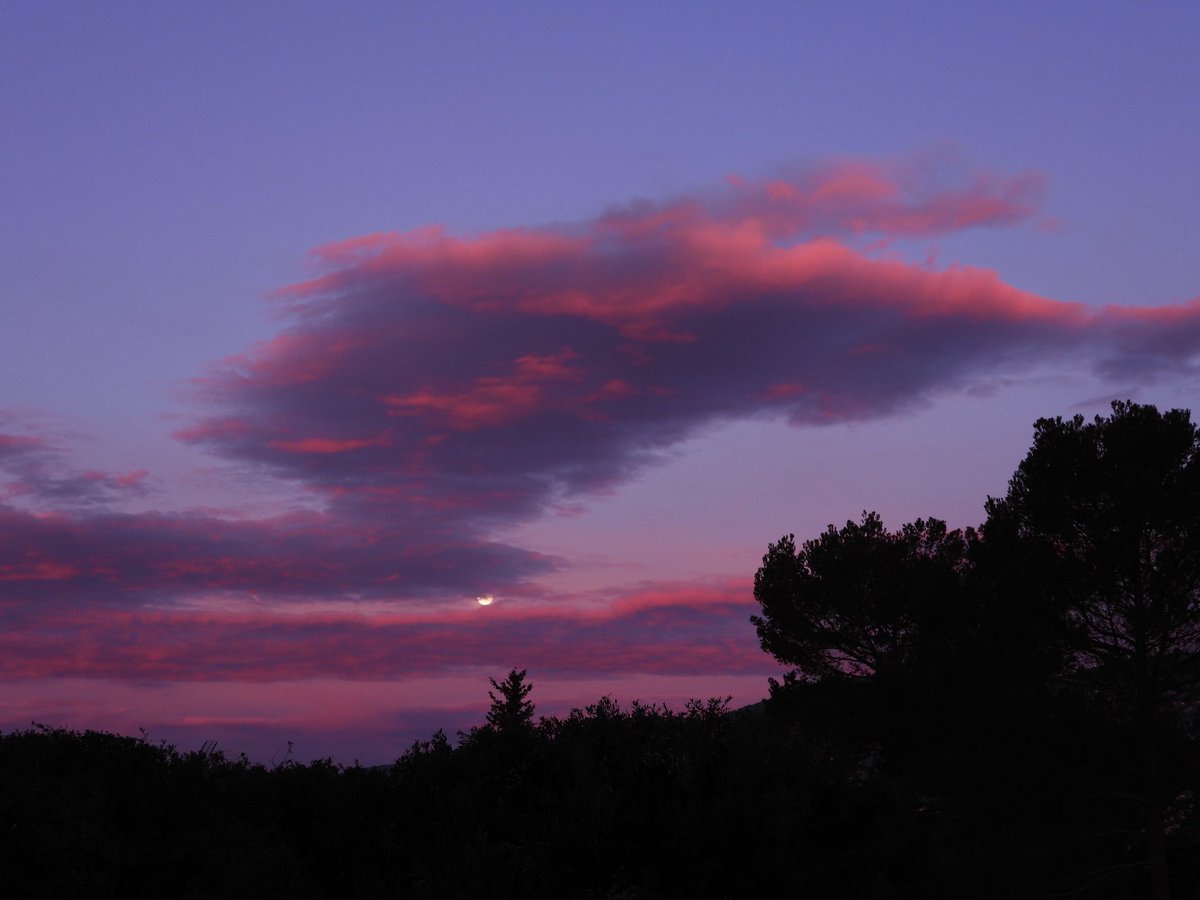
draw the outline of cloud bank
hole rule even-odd
[[[616,207],[585,223],[456,236],[441,228],[363,236],[313,251],[314,276],[275,295],[282,325],[273,338],[212,366],[191,385],[200,413],[176,437],[261,472],[297,481],[321,501],[321,511],[251,519],[202,514],[121,513],[122,492],[142,490],[145,473],[62,472],[45,437],[0,426],[0,466],[9,473],[0,505],[0,605],[15,633],[46,635],[7,648],[8,674],[66,672],[184,679],[183,658],[210,677],[293,677],[304,665],[367,678],[454,663],[455,655],[433,649],[466,641],[480,654],[489,642],[530,641],[555,666],[549,646],[588,640],[592,667],[742,665],[740,656],[719,651],[728,605],[701,606],[701,626],[660,607],[615,616],[603,623],[490,621],[276,621],[199,615],[188,605],[241,592],[275,601],[428,601],[494,591],[537,598],[537,576],[568,563],[494,541],[497,530],[622,483],[703,427],[744,417],[781,418],[801,427],[891,415],[953,390],[1050,364],[1081,367],[1129,381],[1192,372],[1200,340],[1200,300],[1176,306],[1091,308],[1019,291],[990,271],[965,267],[937,270],[898,258],[894,243],[1031,221],[1045,187],[1040,178],[846,161],[758,182],[737,178],[696,196]],[[672,655],[640,654],[637,635],[650,626],[694,638]],[[70,636],[111,648],[100,663]],[[146,641],[122,640],[122,622]]]

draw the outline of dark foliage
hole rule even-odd
[[[964,612],[961,600],[964,560],[973,532],[948,531],[944,522],[935,519],[919,520],[894,533],[887,532],[877,514],[864,512],[861,524],[849,522],[840,530],[832,527],[797,550],[791,534],[771,545],[755,578],[755,594],[764,615],[752,617],[764,649],[782,662],[796,666],[799,675],[812,679],[833,675],[864,675],[898,670],[911,663],[914,654],[929,651],[942,634],[952,637]]]
[[[955,896],[1059,896],[1109,898],[1200,896],[1200,827],[1195,808],[1200,772],[1200,438],[1188,412],[1115,402],[1110,417],[1039,420],[1032,448],[1012,479],[1007,496],[987,502],[988,519],[980,531],[948,532],[938,520],[921,520],[889,533],[874,513],[797,547],[791,535],[770,546],[754,583],[762,614],[753,618],[764,648],[796,670],[772,688],[772,702],[803,724],[810,739],[827,738],[843,753],[862,755],[882,778],[904,784],[925,802],[943,835],[939,844],[945,884]]]
[[[692,701],[682,712],[636,703],[624,710],[608,697],[562,718],[544,718],[517,732],[482,725],[453,747],[442,732],[416,743],[389,768],[341,768],[325,760],[270,768],[103,733],[37,729],[0,736],[0,822],[8,836],[0,855],[7,895],[25,897],[103,897],[149,891],[159,897],[740,897],[772,894],[902,897],[910,887],[936,896],[940,878],[929,827],[913,794],[901,785],[871,776],[857,760],[806,739],[789,718],[762,707],[730,714],[724,700]]]
[[[1186,410],[1159,411],[1152,406],[1116,401],[1109,417],[1038,420],[1032,448],[1014,475],[1005,498],[988,500],[989,536],[1018,560],[1033,560],[1041,605],[1058,613],[1066,635],[1066,685],[1088,699],[1088,707],[1104,717],[1114,740],[1122,745],[1121,773],[1110,791],[1127,809],[1122,819],[1148,870],[1151,896],[1163,900],[1171,896],[1171,844],[1179,845],[1177,816],[1194,802],[1200,766],[1196,752],[1196,717],[1200,695],[1200,435]]]
[[[0,823],[6,836],[0,847],[4,894],[15,897],[105,897],[140,894],[170,897],[335,896],[376,896],[374,886],[386,873],[387,835],[376,826],[390,815],[388,778],[381,772],[340,768],[326,761],[268,769],[216,753],[180,753],[172,747],[100,732],[77,732],[41,727],[0,736]]]

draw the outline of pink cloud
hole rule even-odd
[[[438,613],[363,614],[354,612],[284,613],[270,610],[233,612],[157,609],[124,610],[85,608],[30,611],[9,621],[0,633],[0,680],[55,678],[113,678],[140,681],[231,681],[267,682],[312,676],[315,664],[326,677],[377,680],[451,672],[468,667],[501,670],[517,660],[542,672],[578,677],[613,671],[656,674],[753,673],[769,669],[747,620],[754,607],[748,583],[650,585],[601,608],[568,605],[542,609],[450,608]]]
[[[291,441],[274,442],[271,446],[275,449],[298,453],[314,453],[319,454],[342,453],[367,447],[385,445],[389,442],[387,438],[346,439],[318,438],[314,437]]]
[[[440,538],[433,529],[397,528],[371,521],[357,522],[315,513],[256,520],[233,520],[195,514],[164,515],[160,514],[44,515],[0,507],[0,604],[62,608],[78,602],[113,607],[171,603],[195,595],[254,593],[283,600],[313,597],[388,597],[468,595],[485,587],[500,589],[553,567],[554,562],[539,555],[462,535]]]
[[[1007,196],[1021,195],[1023,181],[977,178],[964,188],[914,199],[877,172],[850,167],[792,185],[742,186],[736,201],[632,207],[560,235],[522,231],[457,240],[439,230],[370,239],[323,249],[318,259],[337,270],[286,294],[294,323],[286,334],[205,379],[204,390],[223,411],[179,436],[301,478],[343,508],[368,495],[378,509],[385,483],[395,501],[460,514],[450,527],[471,530],[476,516],[493,522],[529,516],[563,493],[602,489],[645,463],[658,451],[713,418],[774,414],[812,423],[887,413],[999,365],[1016,365],[1079,344],[1090,320],[1085,310],[1013,289],[990,272],[961,268],[940,272],[871,258],[827,237],[786,245],[776,243],[777,222],[764,220],[756,198],[793,204],[770,214],[801,221],[809,211],[793,209],[796,195],[832,204],[851,198],[858,218],[875,202],[879,228],[914,210],[957,210],[941,218],[960,227],[990,218],[971,204],[992,205],[1000,218],[1018,215]],[[826,208],[822,221],[839,221]]]
[[[477,378],[474,383],[464,390],[440,393],[425,387],[411,394],[386,396],[383,401],[393,417],[431,413],[456,430],[470,430],[506,424],[525,416],[542,412],[550,405],[550,387],[554,382],[578,381],[582,375],[570,366],[571,352],[550,356],[526,355],[515,360],[510,373],[504,376],[489,376]]]
[[[21,435],[0,434],[0,453],[7,452],[18,452],[27,450],[31,448],[39,448],[44,446],[44,442],[41,438]]]
[[[68,581],[79,576],[80,572],[78,568],[69,564],[37,559],[27,559],[10,562],[0,567],[0,581],[30,582],[35,581]]]
[[[124,474],[112,477],[112,482],[115,486],[123,488],[131,488],[139,486],[143,484],[149,476],[149,471],[142,469],[128,472]]]
[[[753,223],[774,239],[792,239],[800,237],[881,235],[890,238],[930,237],[976,227],[1013,225],[1031,218],[1039,209],[1046,181],[1034,172],[1005,177],[987,173],[969,174],[946,187],[943,159],[935,168],[929,163],[901,165],[859,161],[836,161],[809,171],[796,172],[789,178],[752,182],[732,175],[728,180],[735,193],[718,206],[724,216],[745,223]]]
[[[482,590],[532,591],[531,580],[565,562],[494,542],[496,529],[572,505],[623,482],[702,427],[731,419],[774,417],[804,426],[884,416],[987,378],[1012,377],[1047,360],[1087,366],[1128,379],[1190,368],[1200,342],[1200,301],[1156,310],[1123,306],[1097,311],[1018,290],[990,271],[961,266],[942,270],[874,256],[859,242],[920,237],[1033,220],[1042,186],[1039,178],[848,162],[758,182],[735,178],[725,188],[661,204],[638,202],[576,225],[455,237],[440,228],[351,239],[314,251],[314,278],[279,292],[280,332],[271,340],[217,364],[193,384],[205,415],[176,435],[240,463],[298,482],[322,502],[322,512],[249,520],[200,514],[120,515],[112,499],[145,486],[145,476],[63,471],[34,437],[10,436],[0,443],[0,461],[12,475],[9,496],[27,507],[0,506],[0,604],[64,611],[79,603],[115,608],[168,607],[225,593],[254,592],[279,603],[357,598],[410,602],[469,597]],[[685,643],[669,666],[750,665],[739,650],[722,663],[728,635],[745,632],[744,609],[711,584],[675,602],[669,590],[623,599],[604,616],[500,615],[478,621],[334,622],[323,637],[313,623],[250,624],[238,647],[280,677],[302,665],[325,665],[352,673],[446,664],[437,642],[453,642],[460,627],[488,659],[538,643],[548,666],[576,665],[551,647],[587,640],[591,659],[618,665],[623,652],[654,667],[653,642],[670,633]],[[179,619],[180,635],[209,649],[214,671],[243,671],[220,643],[232,628]],[[111,665],[168,676],[173,663],[132,646]],[[138,624],[171,646],[170,627],[141,618]],[[411,654],[403,664],[385,655],[387,641]],[[48,651],[42,665],[70,666]],[[635,621],[648,630],[642,637],[622,626]],[[81,672],[105,664],[85,659]]]

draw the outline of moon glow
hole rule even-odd
[[[487,594],[476,597],[476,599],[479,605],[484,606],[491,605],[494,601],[494,596],[491,594]]]

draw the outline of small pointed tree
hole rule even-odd
[[[503,681],[498,683],[494,678],[488,678],[495,691],[488,691],[492,704],[487,714],[487,724],[499,733],[513,733],[527,731],[533,727],[534,704],[526,698],[534,685],[525,683],[527,671],[513,669]]]

